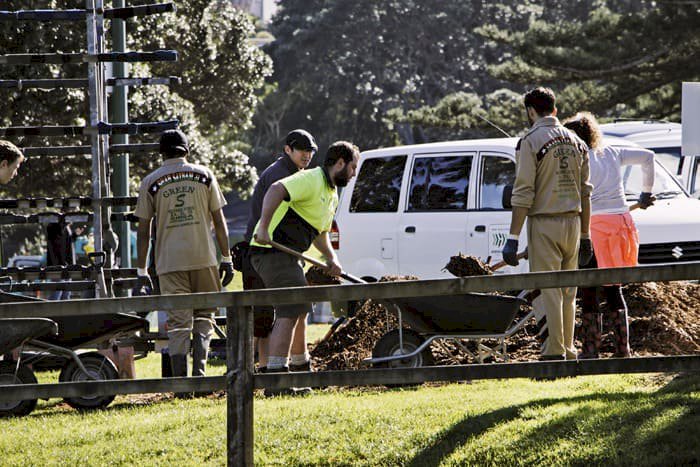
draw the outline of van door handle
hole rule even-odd
[[[477,232],[485,232],[486,230],[486,229],[485,225],[477,225],[474,230]]]
[[[415,233],[416,231],[416,227],[414,226],[408,226],[405,228],[405,232],[408,233]]]

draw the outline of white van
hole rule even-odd
[[[333,242],[342,265],[347,272],[373,281],[384,275],[415,275],[423,279],[451,277],[443,268],[451,257],[461,252],[494,262],[499,260],[510,227],[511,211],[503,208],[502,197],[505,188],[514,181],[516,137],[435,143],[373,150],[362,153],[358,174],[342,192],[334,226]],[[700,200],[690,198],[672,175],[657,161],[654,193],[658,200],[653,208],[631,212],[640,231],[640,263],[651,263],[700,260]],[[640,192],[641,170],[637,166],[625,167],[624,177],[629,203],[636,202]],[[528,262],[522,261],[517,268],[506,267],[503,271],[525,272]],[[607,137],[604,143],[626,146],[635,144]],[[527,245],[524,230],[519,242],[521,251]]]
[[[681,181],[681,185],[690,193],[697,193],[700,189],[700,156],[682,156],[682,127],[681,123],[649,120],[645,121],[636,120],[632,121],[617,121],[613,123],[600,125],[601,130],[605,136],[621,137],[640,146],[654,151],[658,160],[675,176]]]

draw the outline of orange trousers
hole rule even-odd
[[[639,243],[638,232],[630,213],[623,214],[597,214],[591,216],[591,237],[597,262],[599,268],[637,266]]]

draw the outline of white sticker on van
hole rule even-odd
[[[489,255],[494,256],[500,256],[503,248],[506,242],[510,229],[510,225],[489,225]]]

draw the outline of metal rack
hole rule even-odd
[[[127,87],[157,85],[171,86],[180,83],[177,77],[106,77],[106,64],[112,63],[177,61],[177,52],[173,50],[139,51],[106,51],[104,20],[118,20],[176,11],[171,2],[129,7],[105,8],[103,0],[86,0],[85,9],[0,11],[0,21],[85,21],[87,33],[87,52],[11,54],[0,55],[0,64],[18,65],[83,63],[87,65],[87,78],[61,78],[0,80],[0,88],[29,89],[84,88],[89,102],[89,114],[86,126],[43,125],[0,128],[0,136],[89,137],[90,145],[30,147],[24,149],[25,157],[57,157],[90,154],[92,163],[92,195],[88,197],[29,198],[0,201],[0,209],[9,210],[36,209],[54,209],[36,214],[0,213],[0,224],[14,224],[68,222],[92,223],[96,251],[91,257],[92,266],[59,266],[43,268],[0,268],[0,287],[11,287],[13,291],[52,290],[84,290],[94,288],[96,297],[113,296],[113,289],[126,288],[135,284],[135,268],[113,268],[114,238],[112,223],[137,220],[130,212],[111,212],[112,206],[129,207],[135,205],[136,197],[113,197],[110,193],[110,155],[140,152],[157,152],[158,143],[110,145],[109,135],[159,134],[164,130],[178,128],[178,120],[138,123],[110,123],[108,116],[107,87]],[[55,282],[27,282],[47,280]]]

